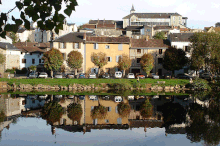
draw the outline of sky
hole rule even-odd
[[[130,14],[130,10],[133,3],[136,12],[143,13],[164,12],[168,13],[169,12],[176,12],[180,14],[185,17],[188,17],[187,27],[192,28],[199,28],[204,29],[204,27],[213,26],[215,25],[215,23],[220,21],[218,15],[220,12],[220,4],[218,0],[210,0],[204,2],[200,0],[128,0],[124,1],[120,0],[108,0],[110,1],[102,0],[78,0],[78,5],[75,12],[73,12],[71,16],[67,18],[67,23],[75,23],[79,25],[87,23],[92,19],[118,20],[122,20],[123,17]],[[2,5],[0,5],[0,11],[6,12],[15,6],[15,0],[2,0]],[[16,9],[10,14],[16,16],[14,17],[19,17],[18,9]],[[66,6],[63,4],[64,8]]]

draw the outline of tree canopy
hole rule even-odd
[[[158,32],[152,37],[155,39],[165,39],[165,33],[163,32]]]
[[[118,105],[118,112],[121,117],[125,117],[129,116],[131,109],[130,105],[126,103],[122,102],[121,101]]]
[[[123,70],[123,77],[125,74],[125,70],[129,69],[131,66],[131,60],[128,55],[124,54],[121,54],[123,55],[119,57],[118,66],[119,69]]]
[[[79,121],[81,119],[83,111],[82,108],[81,104],[71,103],[73,104],[68,105],[67,109],[68,113],[68,117],[72,120],[75,121]]]
[[[150,99],[146,99],[142,104],[140,108],[140,113],[144,120],[145,119],[151,117],[153,113],[153,107],[149,100]]]
[[[107,56],[106,53],[101,52],[97,53],[95,53],[93,52],[91,56],[91,60],[95,65],[99,67],[99,75],[100,73],[100,68],[101,68],[107,64],[108,62]]]
[[[71,51],[68,55],[67,63],[70,68],[75,69],[75,76],[77,73],[77,69],[81,68],[82,66],[83,61],[83,57],[81,53],[77,51]]]
[[[6,59],[5,55],[1,53],[0,54],[0,64],[4,64]]]
[[[12,31],[16,33],[20,25],[24,24],[25,28],[29,30],[30,30],[30,21],[37,22],[38,27],[42,30],[53,30],[53,28],[57,34],[60,31],[58,30],[63,28],[64,20],[66,17],[61,13],[65,13],[67,16],[71,16],[72,11],[75,11],[75,6],[77,6],[78,5],[76,0],[24,0],[22,1],[17,1],[15,2],[15,6],[7,12],[5,13],[1,12],[0,19],[0,37],[6,38],[5,37],[7,31]],[[16,8],[20,9],[19,10],[20,18],[16,19],[13,15],[9,18],[9,14]],[[64,1],[66,8],[62,8],[62,4]],[[9,23],[10,18],[13,22]]]
[[[104,119],[107,115],[107,110],[108,112],[107,108],[99,104],[98,106],[94,106],[94,108],[91,112],[91,117],[94,119]]]
[[[164,60],[163,63],[163,67],[167,70],[169,70],[173,72],[173,74],[175,70],[177,70],[182,69],[186,64],[187,66],[188,61],[188,57],[187,59],[185,52],[181,49],[178,49],[172,47],[168,48],[165,52]]]
[[[141,58],[140,62],[142,70],[144,70],[147,74],[148,75],[149,75],[151,70],[153,69],[154,63],[154,59],[152,55],[151,54],[147,54],[145,53]]]
[[[30,70],[35,71],[36,71],[37,67],[33,65],[32,64],[29,68]]]

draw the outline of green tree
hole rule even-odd
[[[42,58],[44,61],[44,67],[47,69],[51,71],[51,77],[53,77],[53,70],[59,70],[61,66],[63,63],[63,56],[61,52],[57,49],[52,48],[52,49],[44,53]]]
[[[2,12],[0,16],[0,37],[1,37],[5,38],[6,32],[9,31],[16,33],[20,25],[24,24],[25,28],[29,30],[30,30],[30,21],[37,22],[38,26],[41,30],[53,30],[53,28],[57,34],[60,31],[58,30],[63,28],[64,20],[66,17],[62,14],[63,12],[67,15],[70,16],[73,10],[74,12],[75,10],[75,6],[77,6],[78,5],[76,0],[39,0],[35,1],[31,0],[25,0],[21,1],[17,1],[15,2],[15,6],[7,12],[5,13]],[[9,19],[8,17],[11,12],[18,7],[19,11],[19,15],[20,17],[19,19],[15,19],[13,15]],[[63,1],[65,4],[65,9],[62,9],[62,5]],[[11,20],[14,22],[8,23],[11,22],[7,20]],[[4,26],[4,30],[2,29]],[[26,18],[31,18],[29,19]]]
[[[125,71],[129,69],[131,66],[131,60],[128,55],[124,54],[121,54],[123,55],[119,57],[118,66],[119,69],[123,70],[123,78],[125,75]]]
[[[5,54],[4,56],[1,52],[0,55],[0,64],[4,64],[6,59]]]
[[[163,32],[157,32],[154,36],[153,38],[156,39],[165,39],[165,33]]]
[[[107,108],[102,105],[99,104],[98,106],[94,106],[94,110],[93,108],[91,112],[91,117],[94,119],[104,119],[107,115],[107,110],[108,112]]]
[[[63,112],[63,109],[61,105],[57,102],[51,101],[53,102],[46,103],[42,109],[42,118],[47,120],[48,123],[53,125],[54,123],[59,121],[62,116]]]
[[[18,38],[15,32],[10,32],[10,34],[9,35],[12,40],[12,42],[13,44],[17,42]]]
[[[82,67],[83,59],[82,54],[80,52],[76,51],[71,51],[68,55],[67,63],[70,68],[75,69],[75,75],[77,75],[77,69],[80,69]]]
[[[0,111],[0,123],[4,121],[5,117],[6,117],[4,111]]]
[[[35,71],[36,71],[37,67],[33,65],[32,64],[29,68],[30,70]]]
[[[118,112],[121,117],[128,117],[130,113],[131,109],[130,105],[126,103],[122,102],[121,101],[118,105]]]
[[[141,58],[140,62],[142,70],[144,70],[147,74],[148,75],[149,75],[151,70],[153,69],[154,63],[154,59],[152,55],[151,54],[147,54],[145,53]]]
[[[144,102],[144,104],[143,102],[140,108],[140,113],[144,120],[145,119],[151,117],[153,113],[153,107],[149,100],[150,99],[146,99]]]
[[[100,72],[100,69],[108,63],[108,61],[106,53],[100,52],[98,53],[92,53],[91,57],[91,61],[97,66],[99,67],[98,74],[99,76]]]
[[[163,63],[163,67],[167,70],[173,71],[172,72],[174,76],[174,71],[177,70],[182,69],[186,64],[187,66],[188,61],[188,57],[187,59],[185,52],[181,49],[177,49],[175,48],[172,47],[168,48],[165,52],[164,60]]]
[[[68,117],[73,121],[80,121],[80,120],[82,116],[83,111],[82,108],[81,104],[73,103],[69,105],[68,105],[67,109],[68,113]]]

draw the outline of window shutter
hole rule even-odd
[[[94,108],[94,106],[91,106],[91,112]]]
[[[109,107],[109,112],[111,112],[111,107]]]
[[[118,106],[115,107],[115,112],[118,113]]]
[[[97,125],[97,119],[94,119],[93,122],[94,125]]]
[[[75,49],[75,43],[73,43],[73,49]]]
[[[120,118],[117,119],[117,124],[122,124],[122,119]]]
[[[110,57],[110,62],[112,62],[112,57]]]
[[[123,50],[123,45],[122,44],[118,44],[118,50],[121,51]]]
[[[120,61],[119,60],[119,56],[116,56],[116,62]]]
[[[96,45],[96,49],[100,48],[99,47],[97,42]]]
[[[81,49],[81,43],[79,43],[79,49]]]

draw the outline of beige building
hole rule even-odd
[[[148,54],[152,54],[154,58],[154,66],[151,72],[155,73],[159,75],[162,75],[168,71],[164,69],[162,65],[163,61],[164,54],[166,49],[168,49],[169,45],[169,41],[156,39],[131,39],[130,56],[131,61],[132,59],[132,65],[130,69],[130,72],[135,73],[141,73],[145,75],[147,74],[141,69],[140,62],[141,58],[145,53]]]

